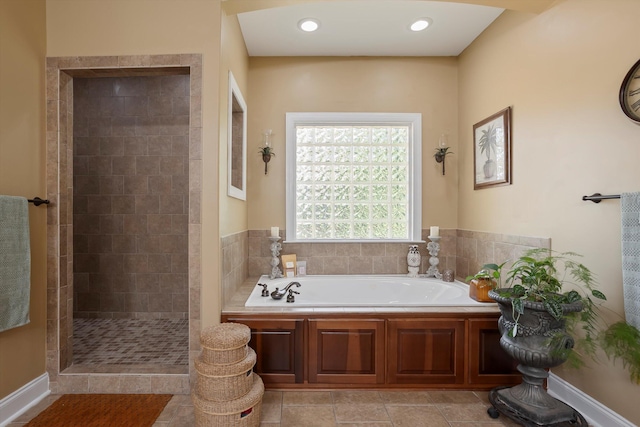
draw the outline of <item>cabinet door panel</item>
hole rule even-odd
[[[388,382],[394,384],[460,384],[464,382],[464,339],[465,325],[462,319],[422,320],[401,320],[388,320]]]
[[[287,383],[304,383],[304,359],[303,320],[270,320],[231,318],[227,321],[242,323],[251,328],[251,340],[249,344],[256,352],[257,358],[254,370],[258,373],[266,384]]]
[[[469,319],[469,382],[472,384],[488,384],[505,385],[519,383],[521,376],[516,368],[518,363],[512,358],[501,348],[500,343],[501,334],[498,329],[497,319]]]
[[[384,320],[349,320],[309,320],[309,383],[342,383],[369,384],[384,383]]]

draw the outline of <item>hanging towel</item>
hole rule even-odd
[[[29,323],[30,285],[30,266],[31,262],[28,209],[28,202],[26,198],[10,196],[0,196],[0,332]]]
[[[640,193],[622,193],[621,198],[622,264],[625,315],[627,323],[640,329]]]

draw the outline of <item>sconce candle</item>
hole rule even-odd
[[[271,227],[271,237],[279,237],[279,227]]]
[[[430,236],[428,237],[438,237],[439,235],[439,226],[431,226],[430,229]]]

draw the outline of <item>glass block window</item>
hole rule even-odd
[[[295,241],[412,240],[420,240],[421,176],[421,163],[420,114],[332,113],[288,113],[287,121],[287,241]]]

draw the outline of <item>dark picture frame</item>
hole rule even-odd
[[[511,107],[508,107],[473,125],[474,163],[474,190],[491,187],[511,184]]]

